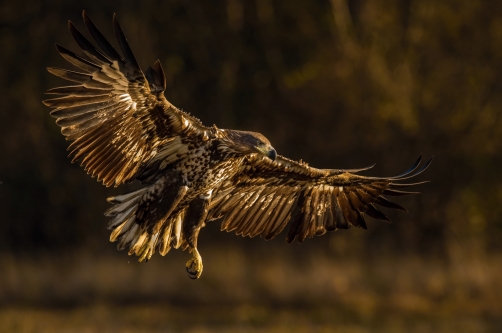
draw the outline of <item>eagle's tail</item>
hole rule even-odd
[[[110,241],[113,242],[119,240],[117,247],[120,251],[130,245],[136,244],[143,234],[140,229],[138,223],[136,223],[136,218],[138,211],[138,207],[140,200],[144,194],[148,191],[148,186],[139,190],[118,196],[107,198],[107,201],[115,205],[104,212],[105,216],[114,217],[108,224],[108,229],[112,231],[110,237]]]
[[[126,194],[113,197],[109,197],[107,201],[115,205],[106,211],[104,215],[114,217],[108,224],[108,229],[112,231],[110,237],[111,242],[118,241],[117,250],[122,250],[129,247],[129,255],[135,254],[139,257],[138,261],[149,260],[154,253],[157,246],[161,255],[167,254],[171,247],[178,248],[183,244],[181,229],[181,223],[183,219],[184,211],[176,212],[176,214],[165,214],[163,218],[157,218],[148,225],[154,227],[149,227],[140,219],[145,218],[145,208],[161,211],[166,206],[166,202],[162,202],[164,207],[160,207],[161,202],[151,202],[149,203],[160,206],[153,207],[147,204],[146,207],[140,207],[147,201],[154,201],[153,198],[158,191],[158,183]]]

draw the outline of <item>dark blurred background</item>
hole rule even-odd
[[[498,332],[502,331],[502,84],[502,4],[496,1],[368,0],[295,1],[279,0],[237,0],[215,1],[176,0],[120,1],[1,1],[0,5],[0,89],[3,98],[0,125],[0,332],[157,332]],[[49,66],[71,68],[56,52],[54,42],[78,51],[66,27],[69,18],[82,30],[81,9],[85,9],[104,34],[112,40],[111,15],[116,12],[137,59],[144,69],[159,58],[167,74],[166,97],[175,105],[199,117],[206,125],[257,131],[267,136],[281,155],[307,161],[315,167],[352,168],[378,163],[368,175],[391,176],[404,171],[421,152],[436,159],[421,178],[432,181],[420,187],[423,194],[399,200],[411,213],[389,213],[394,225],[370,221],[368,231],[354,228],[307,240],[303,245],[286,245],[283,235],[270,242],[220,232],[218,222],[207,225],[198,241],[204,261],[204,273],[199,281],[188,280],[184,266],[189,254],[173,250],[164,259],[157,254],[146,264],[139,264],[108,241],[105,197],[134,189],[134,184],[115,189],[103,187],[67,158],[67,144],[42,101],[45,90],[65,83],[44,70]]]

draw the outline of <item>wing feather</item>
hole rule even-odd
[[[46,94],[64,95],[71,96],[94,96],[113,92],[113,88],[94,89],[88,88],[83,87],[79,85],[80,86],[71,86],[52,88],[47,91]]]
[[[119,61],[125,65],[125,62],[122,57],[108,41],[94,24],[85,11],[84,10],[82,14],[84,23],[88,31],[93,38],[104,53],[111,59],[115,59]]]
[[[298,219],[299,226],[298,229],[298,242],[302,242],[308,236],[309,228],[315,216],[315,212],[312,208],[312,203],[316,198],[315,194],[316,194],[315,188],[309,187],[305,194],[305,202],[302,210],[300,216],[302,217]]]
[[[113,26],[115,35],[119,44],[121,50],[124,56],[128,63],[130,63],[135,69],[140,70],[140,68],[131,49],[123,32],[118,21],[117,15],[114,12],[113,19]]]
[[[269,209],[271,213],[268,219],[263,219],[266,224],[268,221],[269,228],[263,228],[262,235],[267,240],[273,238],[284,229],[285,223],[284,225],[285,216],[289,211],[292,204],[289,200],[294,194],[286,193],[278,196],[278,200],[276,205],[270,207]]]
[[[245,205],[243,206],[235,217],[235,224],[240,226],[235,230],[237,234],[241,234],[247,225],[249,218],[252,217],[261,206],[261,202],[257,203],[258,199],[262,201],[263,197],[260,196],[264,189],[264,187],[262,187],[253,193],[251,197],[247,200]]]
[[[79,160],[86,171],[108,186],[121,184],[136,178],[143,179],[145,172],[151,175],[158,171],[162,156],[156,157],[160,151],[171,151],[169,164],[174,164],[178,161],[176,153],[190,143],[202,142],[202,138],[214,135],[212,129],[204,127],[199,120],[176,108],[163,97],[165,87],[165,76],[158,61],[149,70],[155,82],[149,82],[141,70],[128,43],[115,15],[113,19],[113,27],[122,55],[110,44],[84,11],[83,18],[87,30],[98,46],[94,46],[70,21],[68,24],[69,30],[85,56],[80,56],[64,47],[56,45],[58,51],[64,59],[79,69],[78,71],[56,68],[48,68],[49,73],[78,84],[51,89],[46,93],[59,96],[43,101],[46,105],[52,108],[51,114],[56,120],[67,140],[72,141],[69,149],[74,161]]]
[[[340,191],[338,186],[334,190],[334,194],[332,198],[333,212],[334,210],[335,216],[335,221],[336,229],[346,229],[350,228],[350,225],[346,219],[344,215],[340,206],[339,199],[339,195]]]
[[[87,57],[88,57],[94,62],[99,65],[106,65],[104,64],[112,65],[112,61],[109,59],[100,51],[75,27],[71,21],[68,21],[68,27],[71,34],[74,39]]]
[[[271,218],[273,213],[275,209],[280,209],[281,205],[283,204],[284,196],[280,195],[270,195],[266,205],[263,210],[262,214],[254,216],[255,217],[251,220],[249,222],[247,230],[247,236],[254,237],[260,234],[263,230],[265,225],[272,224]]]
[[[80,83],[84,83],[91,80],[92,76],[83,73],[67,70],[53,67],[49,67],[47,70],[52,74],[61,78],[65,79],[69,81]]]
[[[273,238],[283,230],[289,221],[289,218],[291,214],[295,209],[297,205],[297,196],[295,192],[290,193],[292,194],[285,195],[283,200],[281,200],[281,204],[273,214],[270,221],[269,228],[263,231],[264,238],[268,240]]]
[[[216,193],[210,206],[209,220],[223,217],[222,229],[246,236],[254,237],[260,235],[266,239],[271,239],[281,232],[289,222],[290,226],[286,240],[302,242],[307,238],[339,229],[348,229],[350,225],[367,229],[364,214],[379,220],[390,221],[375,205],[393,209],[406,210],[402,206],[387,199],[383,195],[399,196],[418,193],[399,190],[397,188],[418,185],[425,182],[410,184],[398,183],[402,179],[408,179],[425,170],[423,166],[419,170],[420,157],[409,170],[397,177],[382,178],[361,176],[353,173],[363,169],[353,169],[348,172],[332,169],[323,170],[312,168],[302,163],[295,162],[280,156],[274,162],[265,157],[254,155],[246,160],[240,171],[231,181],[227,181]],[[425,166],[431,164],[429,159]]]
[[[320,187],[320,195],[318,203],[315,208],[317,211],[316,216],[316,220],[314,234],[317,235],[322,235],[326,233],[325,222],[326,209],[327,207],[326,202],[327,190],[326,185],[324,185]]]
[[[394,202],[389,200],[382,196],[378,196],[380,197],[376,198],[375,203],[380,206],[393,209],[396,209],[408,212],[408,210],[400,205]]]
[[[87,72],[93,72],[97,70],[100,70],[100,66],[97,65],[81,57],[69,50],[58,44],[56,44],[56,47],[58,51],[62,56],[63,58],[73,65]]]
[[[368,204],[365,214],[375,219],[382,220],[389,222],[390,222],[390,219],[383,213],[377,208],[372,204]]]
[[[256,225],[256,221],[254,224],[253,221],[259,220],[262,216],[264,211],[268,206],[271,198],[270,194],[263,193],[267,191],[263,191],[260,193],[256,194],[257,197],[254,202],[251,203],[251,207],[248,209],[246,213],[242,215],[241,220],[242,226],[237,234],[241,234],[244,236],[248,236],[250,231],[252,227]],[[263,218],[264,222],[267,219]]]
[[[335,219],[334,220],[333,209],[333,203],[332,199],[333,195],[333,187],[331,186],[326,186],[328,187],[325,200],[326,208],[326,210],[324,224],[326,231],[332,231],[336,230]]]

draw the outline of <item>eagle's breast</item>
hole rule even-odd
[[[202,145],[197,147],[188,147],[187,151],[183,159],[180,160],[174,168],[174,170],[179,172],[183,178],[183,182],[191,189],[192,193],[205,192],[217,186],[227,179],[234,176],[245,157],[238,157],[220,153],[218,149],[215,149],[218,141],[209,141]]]

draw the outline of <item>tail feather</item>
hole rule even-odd
[[[138,236],[136,242],[132,243],[132,245],[129,250],[128,255],[130,255],[134,254],[139,255],[139,251],[143,245],[148,235],[147,232],[141,232],[141,230],[138,234]]]
[[[109,209],[105,211],[104,215],[110,217],[115,216],[121,212],[138,203],[143,195],[149,188],[148,187],[123,195],[112,197],[107,198],[107,201],[115,205],[109,208]]]
[[[155,247],[159,234],[159,232],[156,233],[151,235],[147,235],[147,238],[143,244],[143,246],[139,249],[139,253],[136,253],[139,257],[138,261],[141,262],[146,259],[147,261],[151,258],[155,251]]]
[[[171,221],[167,221],[169,222],[164,226],[161,236],[159,240],[159,253],[163,256],[164,256],[168,253],[171,248],[171,235],[173,223]]]
[[[171,247],[178,248],[178,238],[180,237],[179,233],[181,229],[181,223],[178,221],[182,221],[184,217],[184,209],[174,216],[170,217],[161,230],[159,234],[159,239],[157,244],[159,249],[159,253],[164,256],[168,253]]]
[[[137,223],[140,206],[140,202],[153,191],[155,186],[153,185],[130,193],[108,198],[107,200],[114,205],[104,213],[105,215],[113,217],[108,224],[108,229],[112,231],[110,237],[111,242],[118,241],[117,248],[119,250],[129,248],[128,254],[138,256],[138,262],[151,259],[157,247],[161,255],[166,255],[172,247],[176,249],[181,248],[185,249],[182,229],[182,225],[185,215],[185,210],[178,211],[176,214],[157,221],[154,228],[147,228]]]
[[[130,217],[136,210],[138,206],[137,204],[127,209],[122,213],[121,214],[117,214],[113,219],[109,221],[107,228],[108,230],[112,230],[116,228]]]
[[[130,199],[137,197],[141,194],[148,190],[148,186],[135,191],[121,195],[116,196],[107,198],[108,203],[117,204],[122,203],[129,200]]]
[[[136,221],[140,199],[153,187],[149,186],[129,193],[108,198],[107,201],[115,205],[105,211],[105,216],[111,216],[115,217],[108,222],[108,229],[112,230],[109,241],[114,242],[118,240],[117,247],[120,251],[130,246],[129,255],[133,254],[140,255],[139,251],[149,236],[146,230],[142,230],[141,226]]]
[[[182,228],[182,224],[184,216],[185,215],[180,213],[176,217],[173,222],[174,222],[171,243],[174,248],[177,249],[179,248],[182,242],[182,231],[181,233]]]
[[[119,236],[130,230],[133,225],[136,225],[135,220],[135,216],[131,216],[114,229],[110,236],[110,240],[111,242],[115,242]]]
[[[120,239],[117,245],[117,248],[119,251],[124,249],[132,243],[134,239],[137,235],[137,232],[139,228],[139,224],[134,224],[130,229],[126,231]]]

